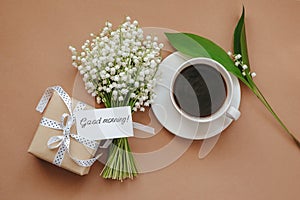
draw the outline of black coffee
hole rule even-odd
[[[176,103],[182,111],[191,116],[196,117],[207,117],[213,114],[218,111],[223,104],[226,98],[227,93],[226,84],[221,74],[217,70],[210,66],[205,64],[195,64],[187,67],[182,70],[177,77],[174,83],[173,92],[174,98]]]

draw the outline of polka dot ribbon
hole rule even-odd
[[[40,122],[40,125],[53,129],[62,130],[62,135],[54,136],[48,140],[47,145],[49,149],[54,149],[59,148],[54,158],[53,163],[58,166],[61,166],[63,160],[66,152],[72,160],[78,165],[84,167],[90,167],[102,154],[97,155],[97,156],[90,159],[84,160],[78,159],[70,154],[70,145],[71,141],[70,138],[72,138],[78,142],[91,149],[96,150],[98,147],[99,143],[95,141],[86,138],[70,132],[71,127],[74,125],[75,121],[74,113],[85,108],[86,104],[82,103],[83,102],[78,102],[73,112],[72,111],[72,102],[70,96],[59,86],[54,86],[52,87],[48,87],[40,100],[36,110],[41,113],[43,112],[47,105],[54,92],[58,94],[68,109],[69,113],[63,113],[61,117],[61,121],[60,122],[44,117],[43,116]]]

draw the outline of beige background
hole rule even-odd
[[[99,0],[89,1],[72,0],[66,1],[0,0],[0,90],[1,94],[0,105],[0,145],[1,151],[0,198],[4,200],[9,199],[137,199],[243,199],[295,199],[299,198],[300,176],[300,167],[299,150],[254,95],[246,88],[242,86],[241,118],[224,132],[212,153],[202,161],[196,158],[202,141],[195,141],[185,153],[173,164],[161,170],[141,175],[133,181],[118,182],[104,180],[98,176],[103,166],[100,162],[93,166],[89,175],[81,177],[61,169],[38,159],[27,153],[27,150],[41,117],[34,109],[46,86],[61,84],[67,92],[72,93],[76,70],[71,67],[70,53],[67,48],[71,44],[78,48],[91,32],[96,32],[107,19],[118,25],[126,14],[139,20],[141,26],[155,26],[196,33],[208,37],[226,49],[231,48],[233,30],[240,14],[242,2],[247,9],[246,19],[250,58],[253,70],[258,74],[255,80],[267,98],[292,131],[300,139],[300,90],[299,62],[300,48],[300,2],[295,0],[259,0],[253,1],[225,0],[213,1],[196,0],[172,1],[158,0],[140,1],[142,0],[110,1]],[[148,139],[131,139],[131,144],[134,152],[145,152],[159,149],[174,137],[163,129],[159,135]],[[144,122],[148,120],[147,113],[139,113],[135,118],[142,117]]]

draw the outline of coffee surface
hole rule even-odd
[[[222,76],[219,71],[208,65],[204,64],[194,64],[196,65],[191,65],[185,68],[180,72],[175,80],[173,87],[173,93],[175,102],[182,111],[187,114],[194,117],[207,117],[213,114],[219,110],[223,104],[226,98],[227,92],[226,88],[226,84]]]

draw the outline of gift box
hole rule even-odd
[[[37,110],[44,114],[31,143],[28,152],[39,158],[47,161],[65,169],[80,175],[84,175],[88,173],[91,165],[100,155],[94,157],[99,144],[97,141],[92,141],[76,134],[76,128],[74,114],[77,111],[83,109],[93,109],[93,107],[87,105],[75,99],[70,98],[68,94],[59,86],[56,86],[48,88],[37,106]]]

